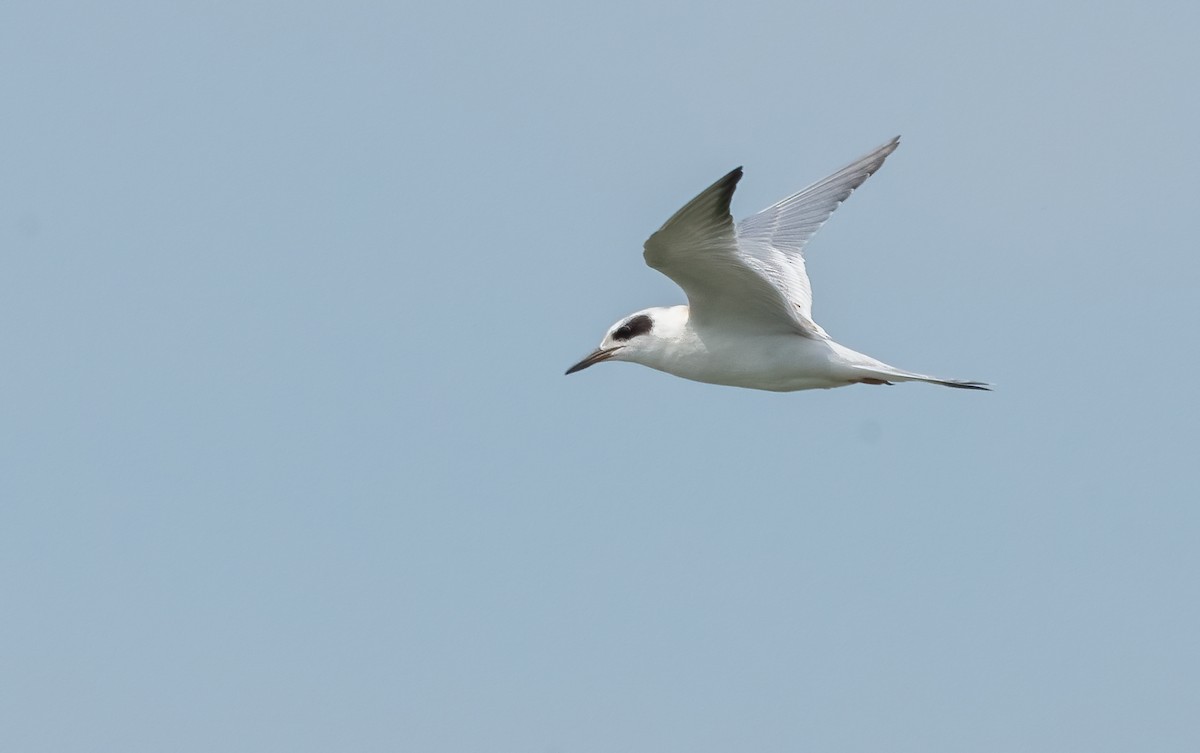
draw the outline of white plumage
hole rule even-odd
[[[698,381],[778,391],[836,387],[856,383],[881,384],[902,381],[922,381],[968,389],[988,389],[984,383],[941,379],[898,369],[834,342],[812,318],[812,294],[803,256],[804,246],[839,205],[882,165],[899,144],[898,137],[838,171],[735,225],[729,205],[743,169],[734,169],[684,206],[645,242],[646,263],[674,280],[687,294],[688,306],[648,309],[631,315],[612,325],[598,349],[568,370],[569,374],[604,360],[626,360]]]

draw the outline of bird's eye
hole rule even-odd
[[[636,337],[650,332],[654,324],[648,315],[639,315],[632,318],[623,324],[614,331],[612,336],[615,340],[624,342]]]

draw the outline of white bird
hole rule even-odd
[[[623,318],[610,327],[598,348],[565,372],[570,374],[604,361],[630,361],[694,381],[773,391],[791,391],[861,384],[879,385],[905,381],[918,381],[965,389],[990,389],[986,383],[943,379],[899,369],[834,342],[811,317],[812,297],[803,254],[806,243],[845,199],[881,166],[899,144],[898,137],[818,182],[735,225],[730,213],[731,197],[744,171],[735,168],[675,213],[643,246],[646,263],[675,281],[687,295],[688,305],[648,308]]]

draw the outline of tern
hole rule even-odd
[[[735,224],[730,213],[731,198],[743,174],[741,166],[731,171],[681,208],[644,243],[644,261],[682,287],[689,304],[645,309],[622,318],[608,329],[599,347],[565,372],[571,374],[605,361],[629,361],[693,381],[780,392],[841,387],[856,384],[880,385],[915,381],[971,390],[989,390],[987,383],[939,378],[899,369],[837,343],[812,318],[812,296],[804,258],[804,246],[843,201],[882,165],[900,143],[898,136],[867,155],[768,208]]]

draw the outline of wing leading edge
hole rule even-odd
[[[698,322],[718,321],[726,328],[744,327],[754,331],[791,331],[811,337],[827,337],[811,316],[812,295],[803,259],[803,247],[836,209],[862,183],[875,172],[898,145],[898,137],[807,188],[734,225],[730,212],[730,201],[743,172],[740,167],[724,176],[675,213],[645,244],[645,262],[673,280],[687,293],[692,318]]]

